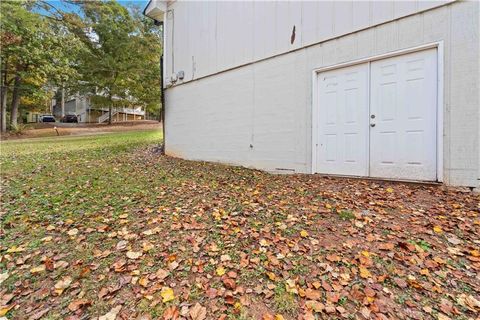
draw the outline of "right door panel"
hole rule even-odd
[[[372,62],[370,68],[370,146],[369,175],[373,177],[415,180],[436,181],[436,158],[437,80],[437,59],[436,48],[424,51]]]

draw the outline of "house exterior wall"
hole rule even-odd
[[[223,72],[192,81],[192,75],[186,70],[186,83],[168,88],[166,92],[166,154],[188,159],[216,161],[273,171],[310,173],[312,166],[312,74],[315,69],[435,42],[443,42],[444,55],[443,96],[443,179],[446,184],[478,187],[480,174],[480,93],[479,14],[479,2],[455,2],[450,4],[388,22],[316,44],[297,48],[290,52],[254,62]],[[196,75],[227,68],[228,62],[217,63],[230,56],[225,51],[220,58],[217,53],[215,68],[201,71],[199,59],[195,59],[197,64]],[[179,32],[178,25],[190,24],[182,20],[179,10],[175,10],[175,32]],[[176,6],[198,5],[191,2],[174,2]],[[175,52],[175,65],[188,58],[178,57]],[[370,6],[370,19],[375,19]],[[191,57],[191,48],[185,51]],[[188,38],[182,40],[191,45]]]
[[[39,122],[39,119],[41,115],[41,113],[37,112],[32,112],[28,111],[30,112],[26,112],[25,117],[26,123],[35,123]]]
[[[98,117],[102,116],[103,112],[99,110],[89,109],[91,110],[87,111],[84,118],[82,116],[81,121],[81,122],[92,123],[97,123],[98,121]]]
[[[78,121],[82,123],[89,122],[89,117],[88,112],[89,104],[88,97],[82,96],[78,96],[76,99],[76,111],[75,113],[78,117]]]
[[[127,114],[121,113],[121,115],[122,119],[125,119],[125,121],[144,120],[144,116],[139,115]],[[120,120],[122,121],[124,120]]]
[[[270,57],[373,26],[402,17],[443,5],[452,1],[421,1],[417,0],[401,1],[351,1],[176,1],[168,2],[165,24],[166,33],[165,50],[165,72],[167,81],[173,73],[184,72],[185,76],[180,82],[185,82],[224,70]]]
[[[67,101],[66,101],[64,106],[65,114],[77,114],[77,100],[75,99]]]

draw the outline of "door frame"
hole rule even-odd
[[[429,49],[436,49],[437,57],[437,98],[436,131],[436,181],[443,182],[443,140],[444,112],[443,108],[444,102],[444,45],[443,40],[414,47],[403,49],[381,54],[337,64],[316,68],[312,72],[312,115],[311,130],[312,134],[311,139],[311,174],[316,173],[317,169],[318,128],[318,74],[327,71],[346,67],[359,64],[368,63],[369,71],[371,62],[397,56]],[[368,74],[368,100],[370,105],[370,71]],[[369,162],[369,152],[367,152],[367,165]],[[367,144],[369,148],[369,140]]]

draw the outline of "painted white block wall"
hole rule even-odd
[[[480,105],[479,2],[456,2],[447,5],[314,45],[187,83],[168,88],[166,92],[166,128],[167,154],[189,159],[215,161],[274,171],[283,170],[307,173],[311,172],[312,71],[318,68],[439,41],[444,42],[444,116],[443,171],[445,184],[478,187],[480,174]],[[370,10],[372,17],[376,16],[375,10],[389,11],[388,6]],[[355,20],[359,25],[363,22]]]

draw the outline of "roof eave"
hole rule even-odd
[[[160,22],[164,21],[164,15],[167,10],[167,1],[157,0],[150,0],[145,8],[143,12],[144,15],[156,21]]]

